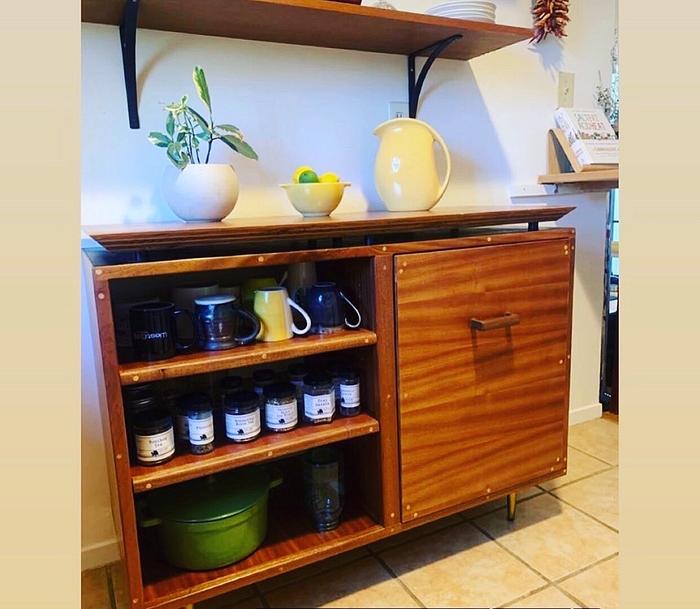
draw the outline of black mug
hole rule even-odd
[[[238,305],[238,299],[232,295],[221,294],[200,297],[195,299],[195,336],[200,347],[205,350],[222,350],[254,342],[261,329],[260,321],[256,316]],[[251,330],[247,333],[240,331],[240,320],[247,320]]]
[[[324,334],[336,332],[342,330],[344,326],[351,329],[356,329],[362,324],[362,318],[360,312],[354,305],[333,282],[318,282],[306,291],[306,304],[308,313],[311,319],[311,334]],[[352,309],[357,320],[356,322],[350,322],[345,315],[346,305]]]
[[[192,322],[192,316],[189,311],[176,309],[174,304],[169,302],[155,302],[132,307],[129,312],[132,340],[137,359],[145,361],[155,361],[171,358],[177,353],[189,350],[194,345],[194,340],[181,341],[177,333],[176,317],[182,314],[187,315]]]

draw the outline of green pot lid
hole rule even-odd
[[[267,493],[271,485],[269,470],[258,467],[253,467],[205,477],[154,491],[149,495],[148,504],[154,516],[163,520],[192,523],[201,522],[209,522],[230,517],[250,509]]]

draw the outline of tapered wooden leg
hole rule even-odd
[[[507,519],[512,522],[515,518],[517,493],[510,493],[507,497]]]
[[[194,604],[188,604],[184,606],[183,609],[194,609]]]

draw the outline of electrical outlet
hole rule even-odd
[[[558,74],[558,107],[564,108],[565,107],[573,107],[574,103],[574,73],[560,72]]]
[[[409,104],[406,102],[389,102],[389,120],[397,118],[409,118]]]

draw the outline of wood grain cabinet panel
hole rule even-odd
[[[486,499],[565,468],[568,404],[572,282],[572,259],[569,239],[401,255],[395,257],[399,394],[402,515],[403,522],[480,498]]]

